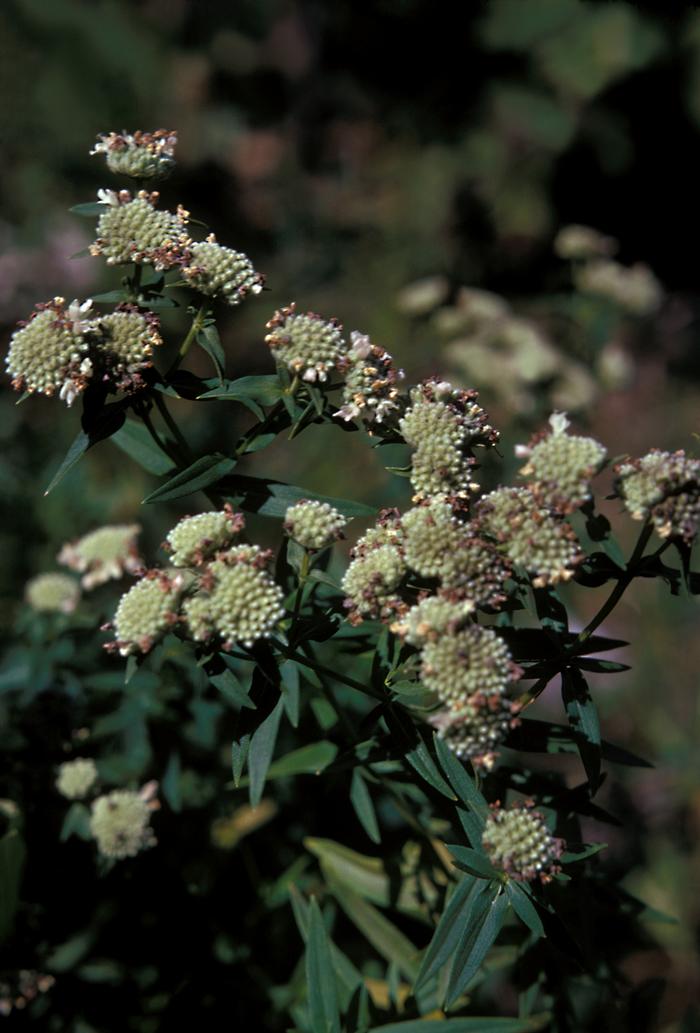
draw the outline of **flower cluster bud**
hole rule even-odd
[[[92,803],[90,823],[90,831],[97,844],[99,853],[106,858],[116,860],[132,857],[155,844],[156,840],[150,825],[151,813],[160,806],[154,798],[158,783],[151,782],[146,784],[139,792],[128,790],[115,790],[98,797]]]
[[[199,567],[218,552],[229,547],[245,526],[243,514],[234,512],[230,505],[226,505],[222,511],[208,512],[184,518],[168,533],[164,547],[170,554],[170,563],[176,567]]]
[[[80,587],[78,582],[70,576],[60,573],[44,573],[33,578],[25,585],[25,598],[30,607],[38,612],[58,612],[66,614],[72,613],[76,608],[80,598]]]
[[[249,648],[257,641],[270,636],[284,615],[283,592],[267,571],[270,554],[254,545],[240,545],[220,554],[208,566],[201,579],[196,593],[184,601],[183,612],[190,632],[195,640],[203,641],[217,635],[223,640],[223,649],[231,649],[237,642]]]
[[[498,756],[498,748],[508,734],[519,722],[517,715],[520,709],[520,705],[501,695],[482,695],[476,694],[457,710],[445,708],[430,715],[427,720],[436,730],[438,735],[459,758],[470,761],[475,768],[492,769]]]
[[[638,263],[632,266],[625,266],[611,259],[595,258],[575,270],[574,278],[576,286],[581,292],[603,296],[631,315],[642,317],[654,314],[660,307],[663,300],[663,290],[651,269],[643,263]]]
[[[28,320],[19,324],[20,328],[12,335],[6,365],[15,389],[52,395],[57,391],[69,404],[86,387],[92,373],[92,363],[88,354],[89,345],[85,335],[86,325],[82,317],[90,303],[80,304],[76,300],[67,308],[64,298],[56,297],[51,302],[38,304]]]
[[[311,550],[320,550],[330,545],[335,541],[344,537],[343,533],[348,521],[340,512],[329,504],[315,500],[302,500],[286,510],[283,527],[286,534],[304,548]]]
[[[342,580],[342,588],[346,596],[345,605],[350,613],[350,621],[358,624],[363,618],[378,619],[389,619],[404,611],[405,606],[398,592],[407,570],[403,549],[403,532],[399,515],[396,510],[387,510],[381,514],[376,526],[368,531],[357,543],[351,554],[351,561]]]
[[[258,294],[263,290],[264,277],[256,272],[250,260],[245,254],[223,246],[217,243],[215,236],[211,233],[204,242],[194,242],[190,244],[186,261],[182,268],[182,274],[192,288],[205,295],[216,298],[220,298],[229,305],[236,306],[250,294]]]
[[[477,507],[476,515],[483,532],[494,540],[512,563],[522,567],[533,576],[533,586],[543,587],[568,580],[573,576],[575,568],[583,557],[574,532],[566,521],[552,513],[550,509],[541,505],[527,488],[500,488],[481,499]]]
[[[695,539],[700,525],[700,461],[687,456],[683,450],[672,453],[653,449],[643,457],[618,464],[615,468],[616,477],[615,488],[630,515],[637,520],[651,519],[658,534],[663,538],[678,538],[689,544]]]
[[[187,259],[191,242],[187,232],[188,213],[180,207],[176,213],[156,208],[159,197],[158,192],[139,191],[134,198],[129,191],[102,190],[97,193],[101,203],[105,204],[105,210],[99,217],[97,228],[97,238],[90,248],[91,255],[104,257],[108,265],[117,265],[133,263],[153,265],[156,270],[165,270],[183,265]]]
[[[60,765],[56,786],[60,794],[64,797],[71,800],[84,799],[96,783],[98,775],[97,768],[94,761],[88,758],[79,758]]]
[[[590,481],[600,470],[605,462],[607,454],[606,449],[593,438],[568,434],[569,421],[564,413],[553,413],[549,420],[550,431],[535,437],[528,446],[518,446],[515,453],[518,457],[527,459],[526,465],[521,468],[520,476],[528,479],[528,488],[539,501],[561,514],[571,513],[591,498]]]
[[[169,574],[165,571],[151,570],[121,597],[114,619],[114,626],[116,637],[116,647],[122,656],[149,652],[152,647],[178,620],[177,611],[179,602],[185,583],[183,576],[177,572]]]
[[[115,174],[128,176],[135,179],[162,180],[169,176],[175,164],[174,154],[177,141],[177,132],[160,129],[152,132],[137,131],[132,134],[113,132],[99,135],[97,145],[90,151],[91,155],[104,154],[109,171]]]
[[[471,450],[476,445],[488,446],[496,444],[499,434],[489,425],[487,414],[476,402],[478,395],[477,391],[462,391],[454,388],[449,383],[431,379],[410,391],[410,404],[399,424],[400,431],[407,443],[413,448],[411,480],[416,500],[442,494],[466,498],[479,487],[472,482],[472,470],[476,462]]]
[[[90,590],[112,579],[119,579],[127,573],[135,573],[143,566],[139,555],[136,540],[141,530],[140,525],[131,525],[108,525],[97,529],[79,539],[65,544],[57,555],[58,562],[82,574],[81,583],[86,590]]]
[[[564,850],[564,841],[553,836],[547,827],[542,815],[534,809],[530,802],[522,806],[514,806],[510,808],[493,807],[487,819],[482,838],[482,843],[493,865],[516,881],[531,881],[537,878],[545,884],[561,869],[557,863]]]
[[[297,313],[295,303],[276,311],[266,325],[268,332],[265,339],[275,360],[286,367],[294,374],[309,382],[326,381],[331,371],[337,367],[340,360],[346,351],[346,344],[342,336],[342,327],[335,318],[327,321],[313,312]]]
[[[475,624],[470,624],[462,630],[427,641],[421,653],[421,679],[426,688],[435,692],[441,701],[453,710],[458,711],[474,697],[502,696],[522,672],[513,662],[506,643],[491,629]]]
[[[350,336],[351,343],[347,354],[338,361],[338,368],[345,377],[343,393],[343,406],[334,414],[347,422],[361,418],[370,428],[373,423],[385,422],[399,411],[400,392],[397,385],[404,375],[403,371],[395,368],[390,354],[379,346],[371,344],[369,336],[353,331]]]

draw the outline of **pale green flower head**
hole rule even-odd
[[[90,248],[91,254],[104,257],[108,265],[136,264],[152,264],[156,270],[166,270],[183,264],[186,260],[191,242],[187,232],[188,213],[180,207],[176,213],[156,208],[159,197],[157,192],[149,193],[141,190],[134,198],[128,191],[99,190],[98,196],[105,209],[97,223],[97,238]]]
[[[302,500],[286,510],[283,526],[286,534],[303,547],[310,550],[320,550],[330,545],[335,541],[343,537],[343,532],[349,520],[330,504],[315,500]]]
[[[90,590],[112,579],[120,579],[124,574],[137,572],[143,564],[138,553],[136,541],[141,529],[138,524],[128,525],[107,525],[91,532],[79,539],[64,545],[58,555],[58,562],[82,574],[81,583],[86,590]]]
[[[493,865],[517,881],[531,881],[538,878],[546,884],[560,869],[557,863],[564,849],[564,841],[553,836],[547,827],[541,814],[527,805],[507,809],[496,806],[492,810],[486,822],[482,838],[482,843]]]
[[[526,465],[520,469],[520,476],[527,479],[529,489],[542,503],[563,514],[572,512],[591,499],[590,481],[599,472],[606,460],[607,450],[593,438],[568,434],[569,422],[565,413],[558,412],[550,416],[550,432],[535,437],[528,446],[518,446],[515,451],[518,457],[527,459]]]
[[[157,788],[157,783],[149,783],[138,792],[129,790],[115,790],[107,794],[99,796],[92,804],[92,811],[90,821],[90,830],[96,842],[100,854],[108,859],[117,860],[135,856],[142,850],[155,845],[156,840],[150,825],[151,812],[159,806],[153,797]]]
[[[47,573],[38,575],[30,580],[25,587],[25,600],[36,612],[58,612],[66,614],[72,613],[76,608],[80,598],[80,586],[76,579],[62,573]]]
[[[473,623],[461,630],[427,641],[423,648],[421,656],[421,680],[427,689],[435,692],[442,702],[454,710],[459,710],[469,703],[473,697],[482,698],[505,693],[521,672],[513,662],[506,643],[492,630]]]
[[[81,304],[76,300],[68,307],[63,298],[57,297],[47,303],[38,304],[28,320],[13,333],[6,361],[7,369],[15,389],[32,393],[37,392],[50,396],[55,393],[70,406],[74,400],[86,387],[93,373],[93,364],[89,355],[89,343],[85,334],[91,325],[86,316],[92,301]]]
[[[177,132],[160,129],[152,132],[137,131],[132,134],[112,132],[100,135],[94,148],[90,151],[91,155],[104,154],[109,171],[115,174],[127,176],[136,179],[161,180],[168,177],[175,165],[174,153],[177,142]]]
[[[250,294],[259,294],[264,288],[264,277],[256,272],[249,258],[245,254],[218,244],[213,233],[205,241],[191,243],[187,261],[182,270],[182,274],[192,288],[210,297],[220,298],[229,305],[234,306],[239,304]]]
[[[171,576],[164,571],[151,571],[121,597],[114,619],[114,625],[116,641],[115,645],[121,655],[126,656],[137,653],[147,653],[160,638],[176,624],[179,600],[185,585],[185,579],[180,575]]]
[[[275,360],[296,375],[309,382],[326,381],[347,350],[342,334],[342,326],[334,318],[327,321],[314,312],[300,313],[296,311],[296,305],[292,304],[277,311],[266,325],[268,332],[265,339]]]
[[[220,512],[208,512],[184,518],[168,533],[164,547],[170,552],[170,561],[174,567],[200,566],[217,553],[229,547],[244,527],[245,523],[243,515],[234,512],[229,504]]]
[[[419,647],[446,634],[454,634],[467,622],[474,610],[474,604],[468,600],[455,600],[446,596],[436,595],[427,597],[411,607],[397,624],[393,625],[392,629],[410,644]]]
[[[403,371],[395,368],[390,354],[379,346],[372,344],[368,336],[354,331],[350,334],[351,344],[347,354],[338,362],[339,370],[344,373],[343,406],[334,415],[347,421],[362,419],[370,429],[373,423],[384,423],[398,414],[400,406],[400,391],[397,385],[404,377]]]
[[[97,768],[94,761],[88,758],[79,758],[60,765],[56,786],[60,794],[68,799],[76,800],[85,798],[96,783],[98,775]]]
[[[443,709],[429,716],[428,721],[436,730],[439,736],[460,759],[470,761],[475,768],[492,769],[498,757],[498,750],[511,729],[518,724],[518,705],[499,694],[482,697],[476,696],[457,710]]]
[[[615,467],[616,477],[615,488],[630,515],[637,520],[650,519],[661,538],[679,538],[689,544],[695,539],[700,525],[700,460],[687,456],[683,450],[671,453],[653,449],[640,459],[626,461]]]

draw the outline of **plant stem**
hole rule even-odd
[[[193,460],[193,455],[185,438],[169,410],[166,402],[161,392],[154,391],[153,396],[156,406],[167,427],[173,435],[181,451],[183,460],[189,465]]]
[[[609,597],[598,612],[585,628],[580,632],[570,648],[572,650],[589,639],[593,633],[613,610],[630,584],[634,579],[637,573],[637,568],[654,527],[647,521],[643,527],[633,552],[626,566],[626,572],[619,580]]]
[[[192,323],[185,337],[173,362],[165,375],[166,380],[175,372],[186,355],[196,336],[203,327],[208,309],[204,301],[197,311],[193,318]]]

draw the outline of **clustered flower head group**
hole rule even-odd
[[[672,453],[659,450],[652,450],[640,459],[623,461],[615,467],[616,476],[616,491],[632,518],[638,520],[650,519],[660,537],[679,539],[690,545],[697,535],[700,524],[700,460],[687,456],[683,450]]]
[[[180,626],[192,640],[203,642],[217,640],[220,648],[229,649],[238,644],[250,647],[258,640],[269,636],[284,616],[283,593],[269,573],[270,553],[256,545],[243,544],[237,541],[245,526],[243,517],[228,505],[221,511],[183,518],[168,534],[164,547],[170,555],[171,568],[148,570],[121,598],[113,620],[116,641],[108,645],[124,656],[148,652],[165,633]]]
[[[544,883],[549,882],[560,870],[558,863],[564,848],[564,841],[554,837],[547,827],[543,815],[536,811],[531,801],[527,801],[522,805],[515,805],[509,808],[503,808],[497,805],[493,806],[487,819],[482,838],[483,845],[493,865],[514,880],[522,882],[537,879]]]

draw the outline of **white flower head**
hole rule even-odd
[[[119,195],[113,190],[100,188],[97,192],[98,203],[114,207],[119,207]]]
[[[565,412],[553,412],[549,418],[549,423],[553,434],[561,434],[565,433],[569,426],[570,422]]]

